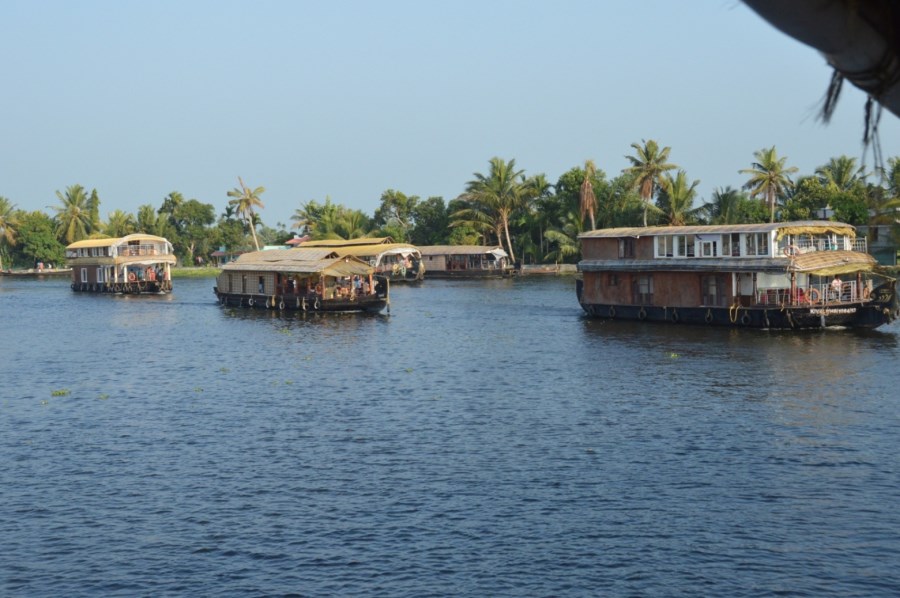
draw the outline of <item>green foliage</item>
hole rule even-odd
[[[19,224],[17,245],[12,257],[14,262],[32,267],[37,262],[41,261],[45,263],[60,265],[64,263],[65,247],[57,239],[53,220],[43,212],[35,211],[30,213],[19,212],[16,217]]]
[[[755,160],[750,169],[745,169],[738,171],[743,174],[749,174],[750,178],[744,185],[744,189],[749,190],[751,197],[762,197],[765,201],[770,213],[769,222],[775,222],[775,211],[778,200],[784,197],[791,189],[793,185],[789,175],[798,172],[797,167],[786,167],[787,157],[778,158],[776,148],[772,147],[759,150],[754,153]]]
[[[449,212],[442,197],[431,197],[424,201],[417,203],[412,212],[414,226],[410,234],[410,241],[416,245],[440,245],[449,243]]]
[[[90,200],[81,185],[73,185],[66,188],[65,194],[56,191],[60,204],[52,208],[56,211],[57,228],[55,232],[59,241],[67,245],[79,240],[87,238],[93,230],[95,221],[94,211],[98,209],[99,201],[93,193]]]

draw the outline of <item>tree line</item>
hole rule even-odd
[[[281,245],[296,235],[306,235],[313,239],[346,239],[380,235],[417,245],[466,244],[501,245],[515,262],[545,263],[578,261],[580,254],[578,234],[595,228],[698,224],[731,224],[829,218],[855,225],[890,224],[895,242],[900,243],[900,156],[889,159],[884,166],[867,173],[854,157],[837,156],[804,176],[771,146],[755,152],[750,167],[737,171],[747,179],[739,190],[729,186],[716,188],[706,202],[699,203],[696,180],[670,159],[671,149],[651,139],[632,144],[627,167],[612,179],[590,159],[564,173],[552,184],[544,174],[527,175],[512,159],[491,158],[485,173],[476,172],[459,196],[446,202],[442,197],[422,198],[391,189],[382,192],[379,206],[372,215],[326,199],[303,202],[292,214],[290,225],[267,226],[262,218],[264,186],[250,188],[238,177],[239,186],[227,192],[221,214],[214,205],[171,192],[157,206],[142,204],[134,215],[116,209],[101,218],[99,193],[76,184],[58,192],[53,214],[20,210],[7,198],[0,196],[0,267],[29,267],[38,262],[62,264],[66,245],[85,238],[122,236],[138,232],[169,238],[182,264],[204,262],[214,250],[239,251],[258,249],[264,245]]]

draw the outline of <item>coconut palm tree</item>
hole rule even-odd
[[[249,226],[256,250],[259,251],[259,245],[255,230],[254,213],[254,207],[265,208],[259,197],[266,189],[261,186],[251,190],[245,185],[240,177],[238,177],[240,188],[236,188],[231,191],[227,192],[227,196],[234,198],[228,202],[236,207],[237,212],[242,215]]]
[[[94,217],[91,210],[91,203],[83,187],[77,184],[67,187],[64,195],[59,191],[55,192],[61,203],[53,208],[56,213],[57,228],[56,233],[57,237],[66,244],[70,244],[88,237],[94,222]]]
[[[745,200],[745,195],[738,190],[734,189],[730,186],[717,188],[713,193],[710,201],[702,207],[709,224],[738,224],[743,222],[742,207]]]
[[[855,188],[858,184],[862,183],[865,177],[864,170],[862,166],[857,167],[855,158],[844,155],[837,158],[830,158],[828,163],[816,169],[815,173],[824,186],[840,191],[845,192]]]
[[[596,230],[595,213],[597,200],[593,190],[592,182],[591,181],[596,172],[596,167],[593,160],[585,160],[585,176],[581,186],[579,195],[580,215],[582,222],[587,214],[590,216],[591,230]]]
[[[697,211],[692,208],[696,192],[696,188],[699,184],[700,180],[695,180],[689,184],[685,170],[679,170],[674,178],[670,175],[665,175],[661,183],[662,191],[659,198],[660,208],[669,225],[676,226],[683,226],[693,219]]]
[[[516,261],[509,228],[510,217],[521,205],[527,191],[522,170],[515,170],[515,158],[506,162],[497,156],[490,160],[490,170],[488,175],[474,173],[475,179],[467,183],[466,191],[460,198],[470,206],[454,214],[454,219],[469,219],[475,221],[487,219],[492,224],[501,244],[505,243],[511,262]],[[478,218],[470,218],[478,214]]]
[[[743,188],[749,190],[751,197],[764,197],[770,212],[770,222],[775,222],[775,207],[777,198],[784,196],[786,192],[792,188],[793,184],[789,175],[798,172],[798,167],[785,167],[787,157],[778,158],[776,148],[773,146],[769,149],[764,148],[753,153],[756,160],[752,164],[752,168],[739,170],[739,173],[752,175]]]
[[[625,156],[632,165],[622,171],[635,175],[634,184],[639,191],[644,205],[643,226],[647,227],[647,214],[654,191],[659,187],[664,173],[677,167],[677,165],[667,162],[671,149],[668,145],[660,150],[657,141],[652,140],[642,140],[643,145],[632,142],[631,147],[636,151],[634,156]]]
[[[7,253],[9,247],[15,245],[18,222],[15,215],[15,205],[10,202],[7,198],[0,196],[0,269],[2,269],[2,256]]]
[[[107,222],[103,228],[103,233],[110,237],[122,237],[134,233],[136,228],[136,223],[133,215],[120,210],[115,210],[108,214]]]

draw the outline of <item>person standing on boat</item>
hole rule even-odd
[[[840,300],[841,296],[842,284],[843,284],[839,276],[836,275],[831,283],[832,293],[836,300]]]

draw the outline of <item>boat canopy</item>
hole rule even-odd
[[[392,244],[394,240],[390,237],[375,237],[371,238],[341,239],[327,239],[301,242],[301,245],[305,247],[347,247],[359,245],[371,245]]]
[[[166,238],[148,234],[141,233],[137,233],[121,237],[110,237],[86,239],[74,242],[65,248],[68,250],[87,248],[108,247],[122,244],[137,243],[144,241],[164,243],[170,247],[172,246]]]
[[[321,248],[293,248],[295,249],[273,250],[246,253],[222,267],[222,271],[265,272],[274,272],[311,275],[320,274],[337,277],[358,275],[366,276],[374,272],[373,268],[366,263],[352,256],[339,256],[333,249]]]
[[[831,276],[871,270],[877,265],[877,260],[870,255],[857,252],[840,250],[841,251],[819,251],[802,254],[792,257],[788,267],[788,271],[807,273],[822,276]]]
[[[497,259],[508,257],[508,253],[500,247],[496,246],[460,245],[436,245],[432,246],[422,246],[418,248],[423,256],[450,255],[480,255],[491,254]]]

